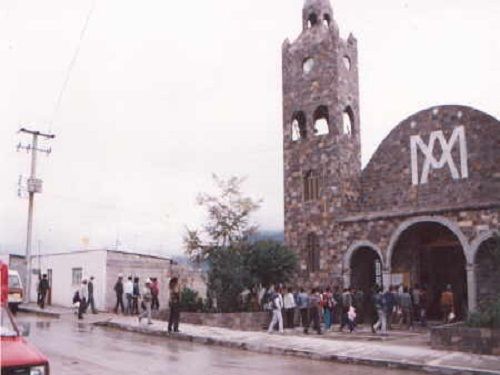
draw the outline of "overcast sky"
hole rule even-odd
[[[137,1],[115,0],[0,0],[0,251],[24,252],[28,199],[17,197],[18,175],[29,175],[29,154],[14,150],[17,142],[30,142],[30,138],[15,133],[20,126],[54,132],[58,138],[51,142],[52,155],[39,157],[39,175],[44,181],[44,193],[36,196],[34,242],[34,251],[56,252],[87,248],[113,247],[118,237],[122,249],[167,254],[180,254],[184,225],[198,226],[204,214],[195,204],[196,193],[210,189],[211,174],[246,176],[245,193],[264,201],[255,219],[263,229],[279,230],[283,228],[281,46],[285,37],[294,40],[300,32],[302,0],[151,0]],[[335,18],[344,37],[352,31],[358,40],[361,101],[361,127],[364,165],[387,133],[408,115],[436,104],[468,104],[500,118],[500,0],[337,0],[332,2]],[[76,49],[80,48],[60,104],[56,104]]]

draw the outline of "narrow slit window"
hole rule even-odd
[[[346,107],[343,113],[343,134],[350,136],[352,134],[354,126],[354,115],[351,107],[349,106],[347,107]]]
[[[309,233],[307,236],[306,250],[307,252],[307,267],[309,272],[315,272],[320,270],[320,256],[319,241],[317,235],[314,233]]]
[[[311,201],[319,199],[319,193],[320,187],[318,174],[314,171],[308,171],[305,175],[303,180],[304,190],[304,201]]]
[[[304,112],[300,111],[298,111],[293,115],[292,120],[291,126],[292,128],[292,141],[298,141],[302,139],[305,139],[307,134],[306,125],[306,118]]]

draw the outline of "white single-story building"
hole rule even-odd
[[[85,250],[54,254],[46,254],[32,257],[33,278],[30,297],[31,301],[37,301],[38,274],[47,274],[51,288],[48,297],[50,304],[68,307],[72,306],[72,299],[75,291],[80,287],[82,278],[94,277],[94,299],[98,310],[111,311],[115,306],[116,300],[114,286],[119,274],[124,275],[124,281],[128,276],[139,277],[142,289],[145,279],[154,277],[158,279],[160,291],[159,299],[161,308],[167,305],[168,297],[168,282],[173,275],[172,267],[174,262],[169,258],[112,250]]]

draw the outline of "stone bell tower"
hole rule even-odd
[[[302,14],[303,31],[294,42],[285,41],[282,47],[283,71],[283,119],[285,239],[287,245],[298,252],[300,259],[300,278],[308,284],[331,282],[331,275],[337,273],[332,264],[341,264],[334,259],[341,256],[336,248],[334,232],[337,220],[356,207],[359,194],[358,183],[361,168],[357,42],[351,33],[346,41],[341,39],[329,0],[306,0]]]

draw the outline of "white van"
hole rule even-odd
[[[15,314],[17,312],[19,304],[23,303],[23,287],[21,278],[19,274],[16,270],[9,269],[8,274],[8,302],[10,310]]]

